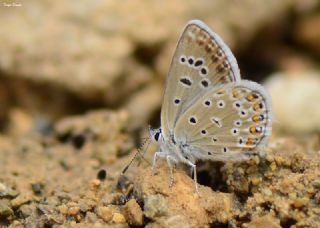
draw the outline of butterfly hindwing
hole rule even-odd
[[[167,81],[163,102],[161,114],[161,119],[163,135],[168,138],[173,132],[173,130],[180,116],[194,103],[209,90],[220,85],[227,83],[240,81],[240,75],[237,63],[232,53],[219,36],[211,31],[205,24],[200,21],[195,20],[188,23],[185,28],[178,43],[171,65]]]
[[[245,154],[247,152],[253,151],[259,146],[265,145],[267,137],[271,134],[271,121],[272,119],[270,98],[262,86],[254,82],[248,81],[242,81],[239,83],[230,83],[210,90],[206,93],[181,116],[174,131],[175,138],[179,139],[182,144],[188,145],[189,149],[184,149],[194,156],[201,159],[220,160],[237,160],[237,155]]]

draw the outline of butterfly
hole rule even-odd
[[[271,99],[263,86],[255,82],[241,79],[236,59],[229,48],[217,34],[211,31],[209,27],[200,20],[192,20],[186,25],[178,42],[171,64],[166,84],[161,111],[161,127],[156,129],[150,128],[150,136],[159,146],[159,150],[155,154],[153,160],[153,166],[155,170],[157,158],[166,158],[170,171],[172,185],[173,181],[173,165],[180,162],[188,164],[192,169],[197,192],[196,161],[201,160],[224,161],[240,161],[246,159],[260,147],[265,146],[272,131],[272,114]]]

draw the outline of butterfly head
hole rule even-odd
[[[151,138],[154,142],[159,143],[162,139],[162,135],[161,128],[155,128],[149,127],[149,131]]]

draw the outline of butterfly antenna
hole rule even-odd
[[[147,148],[149,147],[150,143],[150,141],[148,136],[147,138],[143,138],[143,140],[144,140],[139,148],[137,148],[136,152],[133,157],[128,164],[128,166],[127,164],[123,170],[122,169],[121,175],[123,175],[128,169],[131,165],[132,163],[136,158],[138,154],[149,164],[151,163],[145,159],[143,155],[145,154],[143,153],[141,153],[141,149],[143,148],[147,141],[148,142],[149,140],[148,146],[147,144]]]

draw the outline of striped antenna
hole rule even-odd
[[[149,161],[144,158],[144,151],[142,154],[142,151],[141,151],[145,144],[148,142],[147,146],[145,151],[147,151],[148,147],[149,147],[150,143],[151,142],[149,137],[145,138],[144,139],[144,140],[139,148],[137,148],[137,150],[133,157],[128,164],[128,166],[127,164],[123,170],[122,169],[121,175],[124,175],[125,173],[131,165],[132,163],[136,158],[138,154],[139,154],[142,159],[146,161],[149,165],[151,165]]]

